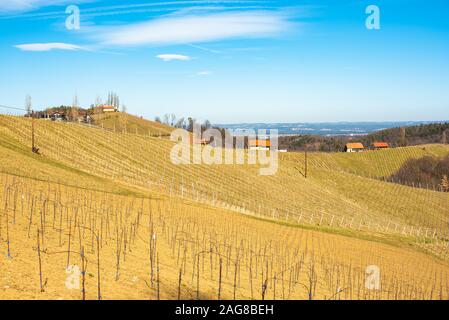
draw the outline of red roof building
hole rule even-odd
[[[374,149],[385,149],[389,148],[389,144],[385,142],[374,142],[372,145]]]

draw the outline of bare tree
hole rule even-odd
[[[401,127],[400,130],[401,142],[402,146],[406,146],[407,145],[406,136],[406,129],[405,127]]]
[[[79,106],[78,97],[76,93],[73,98],[72,107],[77,107]]]
[[[447,144],[447,130],[444,130],[442,134],[442,144]]]
[[[98,106],[102,105],[102,101],[100,97],[98,96],[97,95],[95,103],[95,107],[100,107]]]
[[[169,114],[165,114],[163,117],[163,123],[167,125],[171,124],[170,123],[170,118]]]
[[[27,110],[27,115],[30,116],[32,112],[32,99],[30,95],[27,95],[26,98],[25,102],[26,112]]]
[[[205,130],[210,129],[212,126],[209,120],[205,120],[203,124],[204,131]]]
[[[176,128],[185,128],[186,124],[185,123],[185,119],[186,118],[182,117],[179,119],[178,120],[175,125]]]
[[[72,106],[70,112],[70,116],[72,120],[73,121],[77,120],[78,116],[78,97],[76,93],[75,96],[73,98]]]
[[[173,126],[175,125],[176,119],[176,115],[172,113],[171,115],[170,113],[170,125]]]
[[[196,120],[193,118],[189,117],[187,121],[188,122],[187,125],[187,130],[191,132],[193,132],[194,124],[195,126]]]
[[[112,106],[117,110],[121,109],[120,108],[120,99],[118,95],[112,91],[111,90],[108,94],[107,105]]]

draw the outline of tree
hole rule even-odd
[[[204,131],[205,130],[210,129],[212,126],[209,120],[205,120],[203,124]]]
[[[442,134],[442,144],[447,144],[447,130],[444,130]]]
[[[175,125],[176,128],[185,128],[186,124],[185,123],[185,119],[186,118],[182,117],[179,119],[178,120]]]
[[[162,123],[161,118],[158,116],[155,117],[155,122]]]
[[[406,136],[406,129],[405,127],[401,127],[400,130],[401,144],[402,146],[406,146],[407,145]]]
[[[170,118],[168,114],[165,114],[163,117],[163,123],[167,125],[171,124],[170,123]]]
[[[107,105],[115,107],[116,110],[119,110],[120,106],[120,99],[118,95],[112,91],[111,90],[108,94]]]
[[[122,128],[122,131],[126,132],[128,131],[127,127],[128,121],[127,109],[126,105],[122,105],[122,116],[119,117],[120,121],[120,124]]]
[[[170,113],[170,124],[171,126],[175,126],[176,119],[176,115],[172,113],[171,115]]]
[[[77,120],[78,116],[78,98],[76,94],[75,93],[75,97],[74,95],[72,106],[70,110],[70,116],[72,120],[73,121]]]
[[[97,95],[95,103],[95,107],[98,107],[102,105],[102,101],[100,97],[98,96]]]
[[[194,126],[196,122],[196,120],[190,117],[189,117],[187,121],[187,131],[193,132]]]
[[[79,105],[78,101],[78,97],[76,93],[73,98],[72,107],[78,107]]]
[[[28,116],[30,116],[32,112],[32,99],[30,95],[27,95],[26,98],[25,102],[25,106],[27,113]]]

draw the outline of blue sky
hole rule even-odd
[[[168,113],[210,120],[216,123],[260,122],[389,121],[408,120],[449,120],[449,2],[445,0],[422,1],[376,0],[256,1],[150,1],[0,0],[0,104],[23,107],[26,94],[31,94],[35,109],[70,103],[76,93],[81,106],[90,106],[98,97],[106,98],[109,90],[117,92],[130,113],[152,118]],[[365,25],[367,5],[377,5],[380,10],[380,30],[368,30]],[[80,30],[66,29],[66,8],[76,4],[80,10]]]

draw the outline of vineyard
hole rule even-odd
[[[166,125],[157,122],[151,121],[135,116],[126,113],[114,112],[112,113],[102,113],[96,114],[92,116],[95,125],[108,130],[115,132],[127,132],[137,134],[150,136],[155,137],[169,137],[172,130],[172,128]]]
[[[443,156],[449,153],[448,145],[430,145],[351,154],[313,153],[308,155],[308,175],[304,176],[305,161],[303,153],[279,154],[279,171],[274,176],[260,176],[257,165],[173,165],[170,160],[170,151],[174,143],[160,135],[145,132],[143,124],[135,130],[113,130],[106,126],[91,126],[42,120],[35,122],[35,140],[40,154],[31,153],[31,119],[13,116],[0,116],[0,167],[1,171],[0,224],[0,292],[4,298],[59,299],[449,299],[448,265],[449,195],[435,190],[402,185],[385,181],[408,159],[431,155]],[[66,280],[73,265],[81,270],[80,289],[67,289]],[[380,286],[374,290],[366,286],[368,266],[379,267]]]

